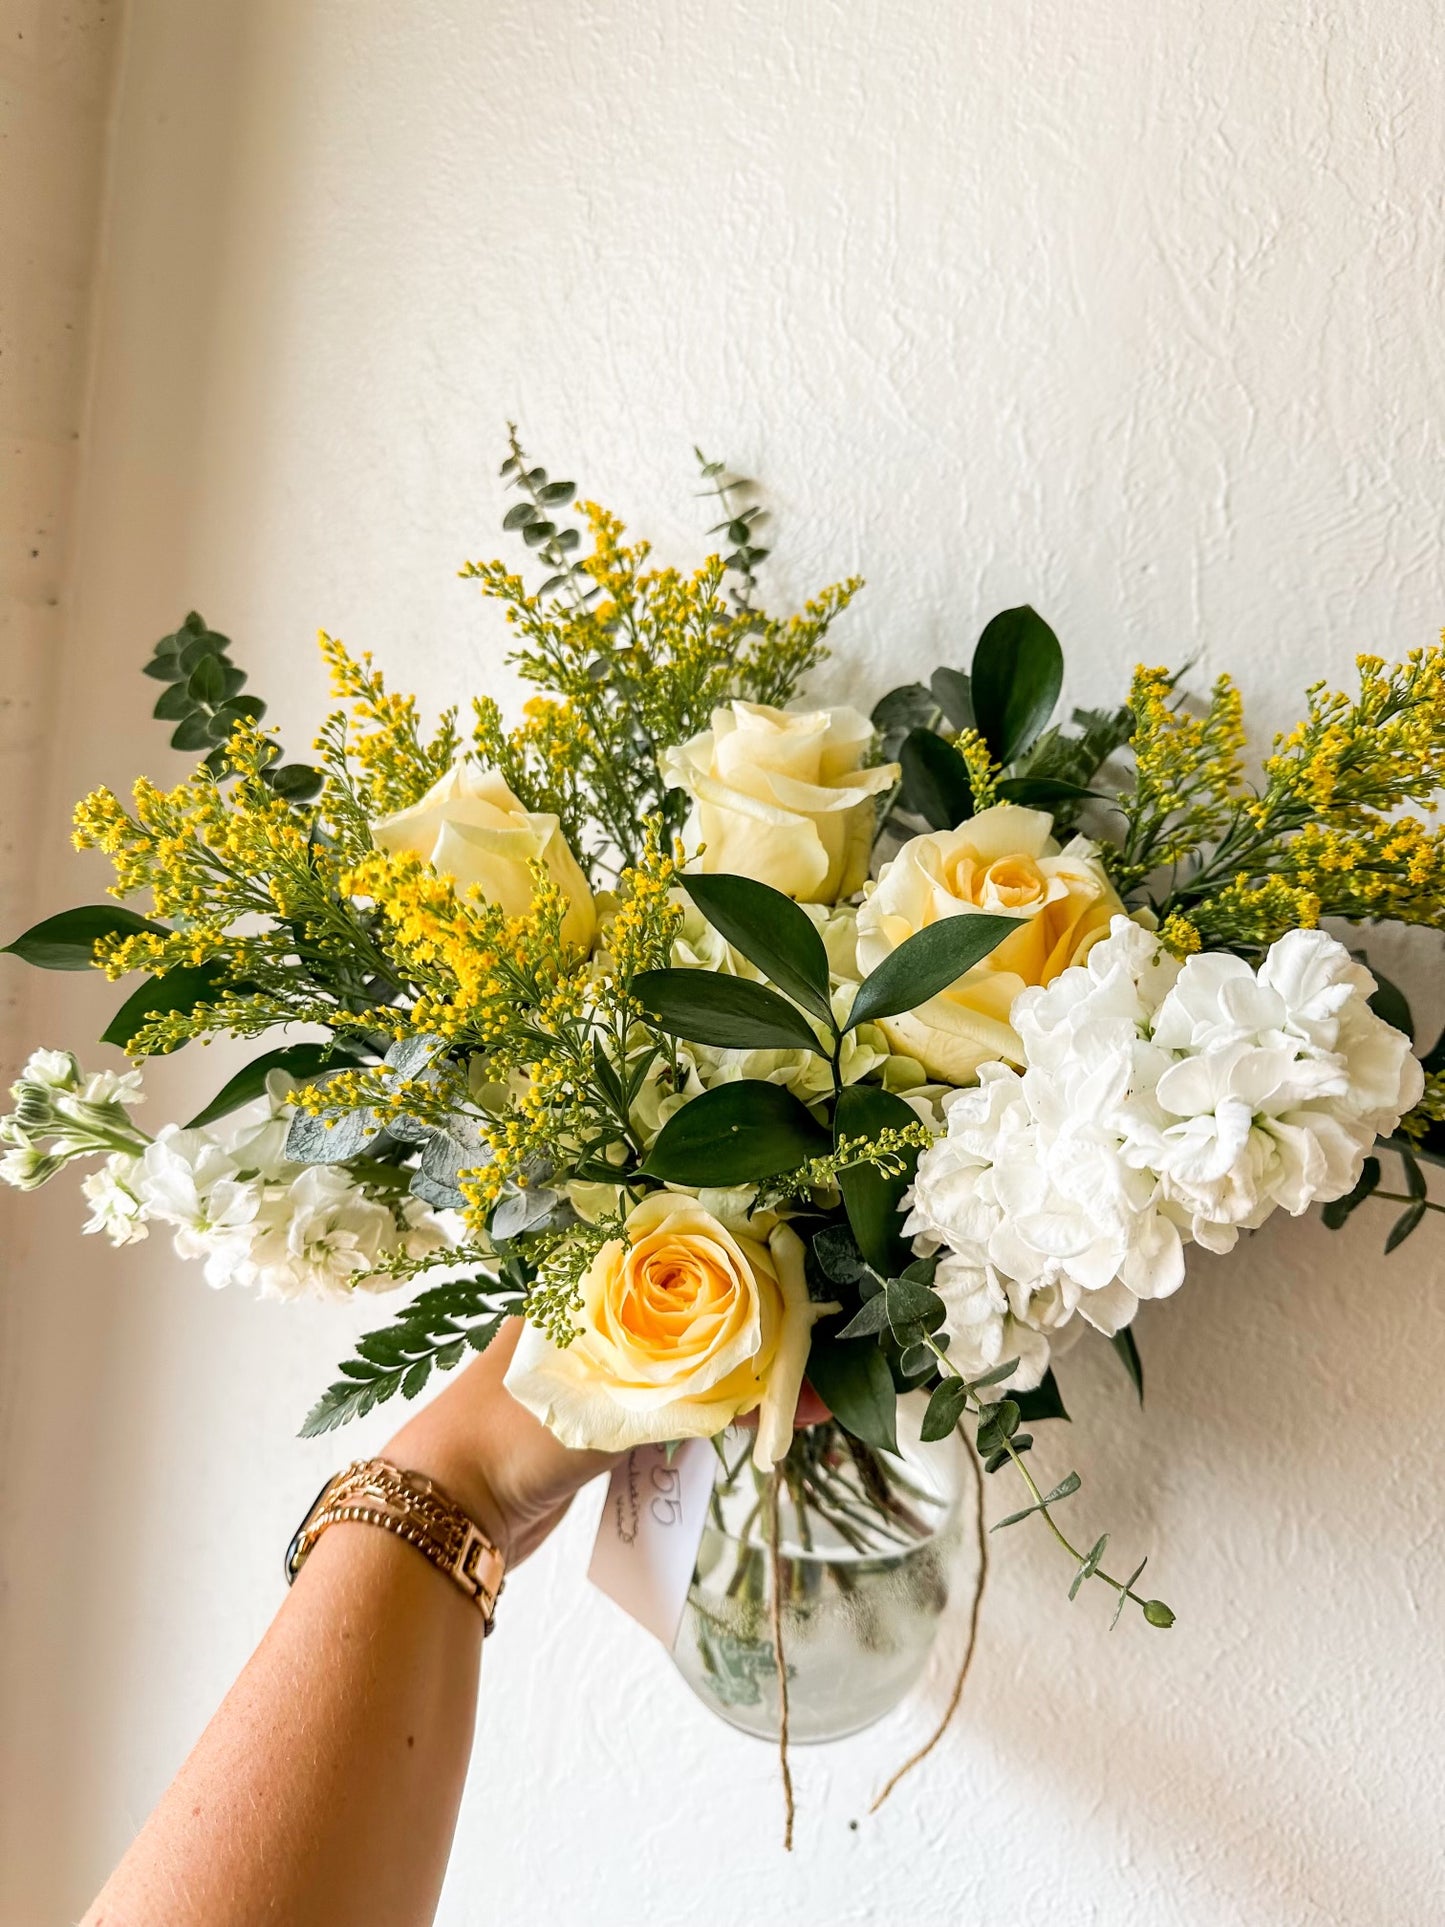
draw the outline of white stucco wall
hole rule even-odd
[[[132,0],[115,150],[79,536],[48,777],[29,820],[42,910],[93,897],[104,878],[67,850],[62,806],[94,781],[178,775],[137,666],[190,605],[228,632],[292,742],[305,740],[324,698],[311,635],[325,623],[432,702],[505,683],[500,628],[454,570],[498,543],[500,431],[515,414],[536,457],[618,508],[679,561],[698,553],[692,441],[766,479],[775,516],[777,602],[858,568],[870,578],[823,688],[860,699],[969,647],[988,613],[1028,597],[1065,639],[1073,699],[1104,699],[1140,656],[1241,672],[1261,735],[1289,719],[1304,681],[1433,640],[1442,622],[1442,49],[1430,0],[1313,0],[1267,9],[1138,0],[943,7],[920,0],[583,0],[565,9],[504,0]],[[799,1851],[783,1860],[773,1759],[696,1708],[658,1650],[582,1583],[587,1517],[509,1584],[503,1630],[489,1649],[477,1753],[441,1918],[448,1922],[948,1923],[1009,1919],[1183,1927],[1432,1922],[1442,1911],[1438,1742],[1445,1710],[1442,1233],[1382,1264],[1380,1215],[1344,1234],[1279,1223],[1140,1318],[1150,1403],[1138,1413],[1106,1348],[1081,1346],[1062,1373],[1076,1422],[1047,1441],[1046,1460],[1085,1475],[1082,1518],[1144,1552],[1180,1619],[1168,1636],[1065,1600],[1066,1574],[1041,1533],[1000,1542],[976,1675],[954,1733],[889,1811],[849,1827],[945,1690],[847,1745],[798,1757]],[[288,1531],[339,1455],[379,1443],[386,1424],[303,1446],[293,1429],[362,1318],[213,1295],[155,1241],[118,1257],[77,1241],[78,1199],[56,1187],[22,1214],[7,1308],[5,1681],[8,1812],[0,1918],[24,1927],[80,1911],[274,1610]],[[115,993],[71,976],[37,986],[36,1040],[86,1044]],[[219,1048],[157,1068],[154,1118],[180,1114],[230,1067]],[[1393,947],[1426,1011],[1440,1017],[1438,943]]]

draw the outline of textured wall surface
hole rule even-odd
[[[1267,9],[1139,0],[944,7],[916,0],[582,0],[568,8],[463,0],[133,0],[119,113],[81,524],[48,779],[26,835],[48,909],[91,897],[103,879],[65,851],[63,804],[94,781],[178,775],[135,668],[190,605],[228,632],[292,742],[306,739],[324,696],[311,635],[323,622],[436,704],[483,684],[509,693],[499,627],[454,570],[498,542],[501,425],[517,415],[537,456],[648,529],[668,559],[700,552],[692,441],[767,480],[778,549],[769,591],[780,604],[855,568],[869,576],[822,688],[860,698],[958,651],[997,607],[1031,598],[1065,639],[1072,698],[1103,699],[1141,656],[1240,671],[1261,737],[1290,718],[1305,681],[1432,640],[1441,626],[1443,117],[1439,18],[1429,0],[1301,0]],[[699,1710],[657,1649],[581,1582],[592,1505],[507,1590],[443,1920],[951,1924],[1002,1919],[1173,1927],[1434,1921],[1445,1853],[1436,1763],[1445,1701],[1444,1246],[1433,1230],[1385,1265],[1378,1216],[1341,1235],[1279,1222],[1140,1318],[1150,1402],[1139,1412],[1107,1347],[1082,1345],[1061,1373],[1075,1420],[1045,1451],[1084,1474],[1083,1521],[1144,1552],[1179,1625],[1106,1634],[1102,1600],[1065,1601],[1066,1575],[1042,1533],[998,1541],[976,1676],[951,1738],[877,1820],[866,1797],[942,1703],[951,1644],[921,1699],[852,1743],[799,1757],[800,1845],[783,1859],[773,1758]],[[175,1766],[277,1603],[280,1546],[340,1450],[379,1445],[386,1428],[303,1446],[294,1426],[364,1317],[213,1295],[155,1241],[117,1257],[78,1242],[74,1191],[32,1201],[9,1294],[5,1443],[12,1524],[49,1516],[53,1542],[11,1544],[3,1642],[13,1796],[1,1895],[16,1927],[76,1913]],[[89,979],[53,978],[33,999],[44,1042],[86,1042],[114,995]],[[182,1115],[231,1065],[220,1047],[157,1068],[149,1112]],[[1391,951],[1429,1018],[1441,1015],[1436,944]]]

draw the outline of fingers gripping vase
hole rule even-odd
[[[840,1739],[879,1720],[903,1698],[922,1674],[948,1604],[962,1578],[961,1503],[966,1449],[956,1435],[926,1444],[918,1436],[923,1400],[909,1398],[898,1405],[898,1456],[861,1447],[832,1422],[800,1431],[784,1464],[779,1503],[777,1568],[791,1740],[805,1743]],[[724,1437],[725,1466],[716,1484],[673,1659],[695,1694],[718,1715],[745,1733],[776,1740],[780,1709],[773,1625],[774,1564],[770,1539],[770,1483],[750,1467],[751,1435],[735,1432]]]

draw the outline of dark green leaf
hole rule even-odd
[[[640,973],[633,981],[633,990],[644,1010],[667,1033],[715,1048],[807,1050],[825,1054],[812,1027],[795,1005],[764,985],[728,974],[677,967]]]
[[[804,911],[788,897],[764,884],[729,874],[683,875],[681,883],[711,926],[730,944],[765,974],[769,981],[831,1027],[829,958],[820,933]]]
[[[996,787],[1001,800],[1031,807],[1051,809],[1060,804],[1091,799],[1112,802],[1118,800],[1079,784],[1059,778],[1023,776],[1001,780]]]
[[[927,1286],[904,1278],[888,1280],[884,1292],[888,1322],[900,1344],[915,1342],[925,1333],[936,1331],[945,1321],[946,1309],[941,1298]]]
[[[1034,1443],[1032,1435],[1021,1432],[1015,1435],[1007,1445],[993,1452],[985,1459],[984,1468],[985,1472],[991,1474],[996,1472],[1016,1458],[1021,1456],[1031,1449]]]
[[[897,687],[883,696],[873,709],[871,719],[880,736],[883,760],[894,760],[905,736],[916,727],[931,728],[938,717],[939,708],[927,687],[918,683]]]
[[[901,1171],[891,1176],[870,1163],[855,1164],[840,1172],[838,1179],[850,1225],[858,1246],[869,1265],[886,1278],[904,1271],[913,1253],[902,1233],[901,1199],[913,1180],[919,1154],[916,1148],[905,1154]],[[876,1086],[857,1084],[845,1087],[837,1101],[834,1120],[835,1144],[844,1140],[875,1139],[884,1131],[903,1129],[918,1123],[917,1115],[903,1099]]]
[[[999,613],[985,626],[972,662],[971,691],[976,725],[997,762],[1006,767],[1027,749],[1047,724],[1062,688],[1063,660],[1059,642],[1050,627],[1028,604]]]
[[[1370,966],[1377,985],[1368,1000],[1370,1007],[1377,1016],[1410,1039],[1414,1039],[1414,1023],[1409,1003],[1401,989],[1374,967]]]
[[[896,1453],[896,1395],[886,1359],[878,1346],[839,1342],[837,1337],[815,1329],[807,1370],[808,1381],[846,1430],[873,1447]]]
[[[840,1340],[853,1340],[876,1335],[888,1328],[889,1322],[886,1290],[866,1299],[860,1309],[841,1329],[836,1335]]]
[[[849,1225],[836,1223],[825,1226],[815,1234],[811,1242],[815,1257],[826,1278],[833,1283],[848,1286],[857,1286],[870,1275],[869,1268]]]
[[[1354,1210],[1378,1188],[1382,1175],[1382,1165],[1378,1158],[1371,1156],[1364,1160],[1359,1178],[1349,1194],[1326,1203],[1322,1210],[1322,1221],[1326,1228],[1332,1231],[1340,1229]]]
[[[882,961],[859,988],[848,1022],[848,1028],[913,1009],[949,987],[1020,927],[1018,919],[986,913],[973,913],[944,918],[914,934]]]
[[[222,729],[225,737],[229,737],[242,717],[256,723],[264,715],[266,706],[263,700],[253,695],[242,694],[227,699],[216,708],[213,724]]]
[[[1141,1406],[1144,1400],[1144,1381],[1142,1365],[1136,1342],[1131,1329],[1126,1326],[1111,1335],[1111,1343],[1124,1365]]]
[[[102,937],[134,934],[145,931],[168,935],[167,928],[117,904],[83,906],[52,916],[31,927],[0,950],[0,954],[12,954],[35,967],[56,970],[79,970],[92,967],[94,944]]]
[[[187,692],[194,702],[215,705],[224,700],[226,693],[226,676],[223,664],[213,653],[202,656],[190,674],[186,686]]]
[[[969,675],[965,672],[947,667],[939,667],[932,675],[930,687],[933,700],[955,730],[961,731],[975,726]]]
[[[690,1101],[668,1120],[648,1154],[642,1169],[652,1176],[683,1185],[730,1186],[785,1173],[830,1149],[831,1139],[796,1097],[780,1086],[758,1080],[741,1080],[717,1086]]]
[[[1020,1408],[1014,1400],[1006,1397],[996,1404],[982,1407],[977,1434],[977,1444],[980,1452],[989,1455],[1003,1447],[1017,1429],[1021,1418]]]
[[[156,719],[175,722],[184,719],[194,711],[196,705],[190,694],[187,681],[177,681],[168,686],[161,694],[154,705],[152,714]]]
[[[549,482],[538,490],[539,500],[548,507],[564,505],[570,501],[575,493],[575,483],[568,481]]]
[[[1045,1374],[1039,1386],[1029,1391],[1014,1391],[1010,1395],[1019,1407],[1022,1419],[1030,1424],[1052,1419],[1061,1419],[1067,1421],[1069,1416],[1065,1408],[1054,1373],[1051,1368]]]
[[[123,1004],[102,1034],[102,1042],[126,1048],[150,1018],[166,1013],[192,1011],[199,1005],[210,1002],[227,986],[225,974],[217,965],[209,963],[196,967],[180,967],[147,979]]]
[[[932,1392],[922,1421],[920,1435],[923,1440],[929,1442],[944,1438],[954,1431],[967,1405],[967,1391],[962,1381],[948,1376]]]
[[[505,531],[512,531],[524,527],[529,523],[538,518],[538,512],[530,502],[519,502],[509,509],[503,519],[502,526]]]
[[[1386,1255],[1393,1253],[1418,1227],[1425,1217],[1427,1206],[1422,1200],[1409,1205],[1396,1221],[1387,1237],[1384,1249]]]
[[[231,1078],[205,1108],[190,1120],[188,1128],[199,1128],[264,1095],[268,1076],[273,1069],[283,1071],[299,1082],[305,1082],[338,1067],[335,1048],[325,1044],[303,1043],[273,1050],[256,1059]]]
[[[522,529],[523,540],[529,547],[538,548],[557,532],[555,524],[545,518],[528,522]]]
[[[899,755],[905,799],[909,808],[925,819],[933,830],[951,830],[973,815],[973,794],[966,766],[960,753],[941,737],[925,729],[915,729],[904,739]]]
[[[324,780],[321,772],[312,766],[297,763],[283,765],[267,772],[266,780],[276,794],[287,801],[302,802],[311,800],[320,793]]]
[[[499,1294],[493,1279],[455,1281],[422,1293],[390,1328],[364,1336],[357,1344],[357,1356],[341,1363],[342,1378],[332,1385],[312,1409],[302,1426],[302,1436],[317,1436],[362,1415],[399,1393],[411,1398],[421,1389],[432,1369],[447,1370],[460,1363],[467,1350],[483,1352],[508,1313],[485,1302]],[[459,1318],[479,1320],[463,1329],[454,1321]]]
[[[214,632],[202,631],[192,635],[186,640],[177,659],[180,667],[189,675],[203,660],[224,654],[229,647],[229,639]]]
[[[210,743],[208,720],[200,711],[194,711],[182,720],[170,738],[171,748],[187,751],[201,749]]]
[[[927,1344],[919,1342],[903,1350],[898,1360],[898,1368],[906,1379],[916,1379],[928,1377],[937,1369],[938,1361],[935,1353]]]
[[[1013,1358],[1003,1362],[979,1376],[968,1381],[969,1389],[974,1392],[1002,1382],[1006,1379],[1017,1369],[1019,1362],[1018,1358]]]

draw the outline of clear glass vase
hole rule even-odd
[[[782,1648],[787,1671],[790,1739],[802,1743],[839,1739],[873,1723],[895,1707],[921,1675],[959,1577],[964,1446],[957,1436],[922,1444],[918,1431],[926,1400],[913,1396],[899,1402],[899,1456],[860,1447],[831,1422],[799,1432],[784,1464],[778,1523]],[[773,1627],[773,1559],[770,1541],[770,1483],[751,1470],[751,1434],[736,1432],[725,1437],[726,1468],[718,1480],[672,1659],[699,1699],[744,1733],[776,1740],[780,1709]]]

